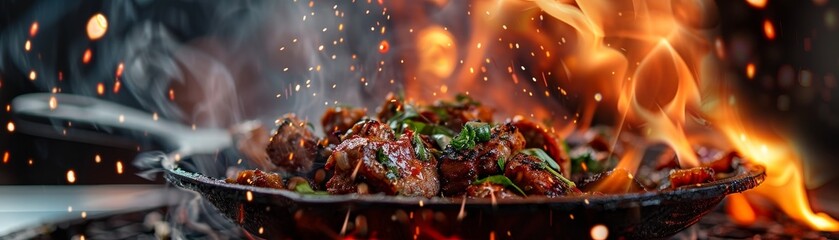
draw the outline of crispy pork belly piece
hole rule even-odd
[[[498,174],[502,172],[498,165],[499,159],[504,159],[501,161],[507,161],[512,158],[513,153],[523,149],[525,142],[522,136],[512,124],[503,124],[495,127],[491,130],[490,140],[486,142],[477,143],[475,147],[471,149],[457,150],[451,147],[446,148],[441,158],[440,171],[442,190],[447,195],[456,195],[460,194],[476,180],[481,177]]]
[[[645,187],[635,179],[635,177],[628,171],[622,168],[618,168],[594,175],[587,178],[581,183],[579,188],[584,192],[596,192],[608,194],[618,194],[640,192],[646,191]]]
[[[299,175],[307,173],[312,169],[313,162],[315,161],[318,154],[317,138],[315,137],[307,123],[300,120],[292,114],[286,114],[278,121],[279,125],[276,134],[271,138],[267,148],[268,155],[272,163],[282,170]]]
[[[697,167],[693,168],[687,169],[682,169],[672,170],[669,175],[670,187],[674,189],[683,186],[705,183],[711,182],[715,180],[714,175],[714,170],[709,167]]]
[[[569,177],[571,173],[571,163],[569,155],[562,146],[562,139],[554,133],[550,132],[546,127],[542,125],[527,119],[521,116],[516,116],[512,119],[512,123],[524,137],[526,144],[525,148],[538,148],[542,149],[560,165],[562,176]]]
[[[431,154],[426,153],[421,156],[417,154],[415,145],[422,144],[423,148],[431,145],[421,140],[415,144],[413,132],[408,130],[398,139],[392,139],[393,133],[387,134],[353,135],[346,139],[335,148],[326,165],[326,169],[334,169],[334,174],[327,184],[327,191],[333,194],[362,193],[384,193],[390,195],[433,197],[439,192],[439,182],[436,169],[437,163]],[[379,138],[383,135],[390,138]]]
[[[242,185],[246,185],[262,187],[280,189],[284,189],[282,178],[279,174],[267,172],[262,171],[257,169],[258,170],[244,170],[238,173],[236,179],[227,179],[226,181],[229,183],[234,183]]]
[[[570,194],[581,193],[578,189],[555,176],[546,169],[548,166],[540,158],[533,156],[519,153],[514,156],[506,163],[504,175],[510,179],[529,196],[534,195],[543,195],[549,197],[558,197]]]
[[[493,196],[498,199],[507,199],[522,198],[514,192],[509,190],[502,185],[498,184],[494,184],[489,182],[485,182],[483,183],[474,185],[470,185],[466,190],[466,196],[472,198],[492,198]]]
[[[341,107],[329,107],[326,111],[321,119],[321,124],[326,138],[328,142],[325,144],[336,144],[340,143],[340,135],[345,133],[357,123],[366,116],[367,111],[363,108]]]

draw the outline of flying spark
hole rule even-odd
[[[106,34],[108,27],[108,22],[105,16],[101,13],[97,13],[89,19],[86,28],[88,37],[92,40],[96,40],[102,38]]]
[[[68,183],[75,183],[76,179],[76,177],[74,172],[75,171],[71,169],[67,172],[66,176]]]
[[[38,22],[33,22],[30,28],[29,32],[31,37],[33,37],[37,34],[39,29],[39,25]]]

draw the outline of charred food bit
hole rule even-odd
[[[429,115],[434,115],[431,118],[436,120],[435,123],[453,130],[456,131],[461,131],[462,127],[468,122],[473,121],[485,122],[489,123],[493,121],[492,117],[494,113],[494,110],[481,104],[480,102],[476,101],[467,95],[462,94],[458,94],[455,99],[455,101],[437,101],[424,112],[431,112],[426,114],[420,114],[424,116]]]
[[[693,168],[687,169],[682,169],[672,170],[669,176],[670,186],[674,189],[683,186],[698,184],[702,183],[706,183],[714,181],[714,169],[707,167],[697,167]]]
[[[332,107],[328,108],[321,119],[321,123],[325,136],[328,141],[328,144],[336,144],[340,143],[340,135],[345,133],[359,121],[366,116],[366,109],[362,108],[342,107]]]
[[[552,133],[545,127],[521,116],[517,116],[513,118],[512,123],[523,136],[526,142],[525,148],[539,148],[545,150],[560,166],[562,170],[561,173],[567,177],[571,175],[571,162],[566,149],[564,149],[562,140],[556,134]]]
[[[441,157],[440,171],[442,190],[448,195],[456,195],[465,191],[467,187],[480,177],[485,177],[503,173],[499,165],[511,158],[514,153],[522,149],[525,144],[524,139],[512,124],[501,124],[488,131],[489,125],[485,123],[470,122],[451,142]]]
[[[244,170],[239,172],[236,179],[227,179],[226,181],[230,183],[234,183],[242,185],[246,185],[278,189],[284,189],[282,178],[279,174],[261,171],[262,170]]]
[[[564,178],[554,170],[552,171],[547,161],[535,156],[526,154],[518,153],[511,160],[506,163],[504,175],[510,179],[528,195],[543,195],[549,197],[558,197],[570,194],[575,194],[581,192],[575,187],[574,183]]]
[[[278,121],[279,125],[276,134],[271,138],[267,148],[267,152],[271,161],[282,170],[298,175],[308,173],[312,168],[314,162],[318,154],[317,139],[313,134],[310,125],[298,119],[292,114],[286,114]]]
[[[327,183],[327,190],[333,194],[377,192],[393,195],[432,197],[439,193],[439,183],[436,168],[436,159],[431,154],[417,154],[416,143],[426,148],[429,144],[421,140],[416,141],[413,132],[407,131],[397,139],[393,139],[393,134],[389,128],[369,128],[377,130],[359,132],[349,136],[335,148],[326,165],[327,170],[334,169],[334,175]],[[374,120],[370,120],[369,125],[377,125],[382,124]]]
[[[348,131],[346,133],[341,139],[343,140],[350,139],[354,137],[374,138],[384,140],[390,140],[394,139],[395,135],[392,129],[388,125],[376,120],[369,119],[367,120],[363,120],[358,122]]]

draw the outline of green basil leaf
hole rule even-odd
[[[475,134],[471,127],[465,126],[460,133],[452,139],[451,144],[455,149],[459,150],[470,149],[474,148],[476,144],[474,140]]]
[[[414,133],[412,141],[415,146],[414,149],[418,159],[422,160],[423,161],[427,161],[429,158],[429,153],[424,144],[418,133]]]
[[[503,175],[494,175],[492,176],[486,177],[486,178],[475,181],[474,184],[481,184],[485,182],[490,182],[490,183],[502,185],[506,187],[511,187],[518,191],[521,194],[526,197],[527,196],[525,192],[520,188],[513,183],[510,179]]]
[[[491,129],[488,123],[476,122],[470,122],[466,123],[464,128],[470,128],[474,133],[476,142],[485,142],[490,140],[491,134]]]
[[[505,167],[506,161],[504,157],[505,156],[500,156],[497,161],[499,167],[502,173],[505,171]]]

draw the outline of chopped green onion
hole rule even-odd
[[[481,184],[485,182],[488,182],[505,186],[506,187],[512,187],[524,196],[527,196],[524,191],[513,183],[510,179],[503,175],[493,175],[476,181],[473,183],[477,184]]]
[[[295,186],[294,191],[299,193],[310,194],[315,193],[315,191],[310,187],[308,183],[302,182],[304,183],[300,183]]]
[[[499,167],[502,173],[504,172],[506,161],[504,157],[505,156],[500,156],[497,161]]]

